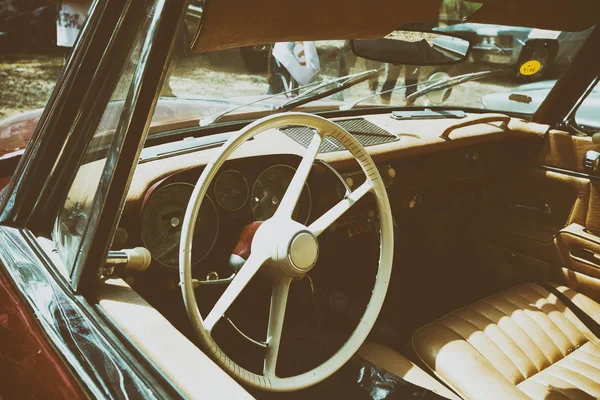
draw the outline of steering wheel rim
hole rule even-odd
[[[204,169],[195,186],[185,214],[180,241],[179,274],[184,303],[190,322],[206,353],[219,365],[237,380],[255,388],[271,391],[294,391],[311,386],[329,377],[345,364],[356,352],[371,330],[381,309],[390,279],[393,256],[393,227],[391,210],[386,190],[376,165],[361,144],[342,127],[322,117],[304,113],[286,113],[262,118],[247,126],[225,143]],[[318,251],[318,242],[316,238],[369,191],[374,194],[379,214],[380,259],[378,269],[371,298],[359,323],[348,339],[332,357],[317,367],[299,375],[281,378],[275,375],[282,326],[285,313],[289,282],[309,271],[317,260],[305,255],[314,253],[310,236],[314,237]],[[205,318],[201,316],[197,303],[192,278],[191,252],[195,225],[200,207],[212,181],[223,164],[243,143],[262,132],[285,126],[307,126],[316,132],[274,216],[260,225],[252,242],[251,255]],[[266,347],[265,364],[262,375],[251,372],[238,365],[223,352],[212,337],[211,331],[248,282],[262,268],[268,269],[273,282]],[[290,220],[297,201],[292,198],[301,193],[321,143],[325,137],[334,137],[352,154],[366,175],[365,183],[348,195],[335,206],[307,227]],[[297,251],[292,248],[295,242],[308,243]],[[294,259],[303,259],[297,264]]]

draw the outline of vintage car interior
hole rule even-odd
[[[97,312],[114,326],[114,334],[145,359],[185,397],[194,398],[205,389],[222,398],[381,398],[372,393],[389,381],[374,376],[384,370],[403,380],[406,390],[427,398],[510,399],[599,398],[600,392],[600,177],[598,143],[548,116],[557,110],[542,107],[535,117],[472,109],[407,107],[369,105],[344,112],[325,101],[307,109],[270,113],[247,107],[224,123],[203,127],[199,117],[156,128],[139,154],[107,260],[98,271],[99,282],[93,298]],[[380,24],[340,24],[308,34],[297,26],[309,23],[312,13],[304,14],[288,30],[283,22],[296,8],[281,7],[281,17],[266,27],[247,22],[247,15],[261,15],[254,2],[209,2],[193,47],[195,52],[288,40],[379,38],[397,28],[397,18],[382,18]],[[94,198],[107,158],[93,158],[79,169],[50,238],[39,237],[56,265],[65,265],[74,235]],[[520,11],[521,1],[501,9],[500,2],[484,2],[479,20],[579,31],[597,23],[597,17],[557,18],[557,8],[542,8],[541,15]],[[599,43],[600,31],[596,27],[578,55],[583,62]],[[567,71],[550,96],[572,96],[564,86],[577,79]],[[422,5],[408,14],[413,21],[421,21],[435,7]],[[355,374],[373,367],[369,384]],[[403,7],[387,1],[391,14],[402,15]],[[359,7],[343,16],[352,22],[363,10]]]
[[[468,113],[464,119],[402,119],[391,110],[322,119],[295,113],[265,117],[237,132],[226,130],[217,137],[189,139],[144,148],[133,177],[113,249],[144,247],[152,254],[152,266],[143,272],[122,272],[98,288],[98,307],[185,392],[192,394],[197,383],[190,354],[200,355],[196,345],[257,397],[267,397],[274,392],[313,397],[344,393],[343,371],[321,382],[346,362],[345,354],[367,335],[361,328],[372,324],[372,330],[357,355],[413,384],[448,398],[534,398],[600,396],[600,350],[597,337],[570,306],[572,302],[592,318],[600,318],[600,279],[598,255],[600,236],[595,216],[600,206],[593,169],[584,164],[585,152],[596,147],[589,139],[504,114]],[[259,274],[247,276],[243,273],[261,265],[248,256],[259,254],[262,246],[278,253],[276,266],[267,262]],[[222,305],[236,279],[250,281],[232,304]],[[346,200],[348,210],[325,222],[321,216]],[[372,306],[379,307],[386,297],[376,322]],[[364,195],[365,182],[371,182],[372,193]],[[188,208],[188,202],[197,206],[197,218]],[[279,204],[289,212],[279,220]]]
[[[492,389],[499,397],[536,396],[551,387],[597,395],[597,338],[554,293],[557,289],[594,318],[600,315],[600,293],[594,253],[600,239],[594,233],[593,215],[597,207],[593,179],[563,171],[587,172],[578,160],[593,143],[543,125],[491,114],[469,115],[469,126],[462,127],[455,121],[399,121],[388,113],[332,119],[337,125],[381,131],[378,137],[357,134],[376,164],[388,193],[394,226],[394,261],[387,297],[369,338],[358,354],[405,379],[453,399],[457,395],[423,371],[430,371],[464,398],[486,398]],[[124,274],[123,279],[109,279],[99,292],[99,304],[121,328],[162,363],[172,359],[173,379],[193,391],[194,377],[184,374],[179,359],[189,350],[188,339],[194,341],[177,283],[177,240],[166,237],[172,215],[182,215],[193,186],[216,148],[162,158],[143,154],[133,180],[119,229],[129,232],[126,241],[116,247],[144,245],[153,253],[153,262],[163,267],[136,274]],[[292,359],[291,365],[282,364],[283,376],[297,374],[329,358],[360,321],[370,297],[379,254],[376,199],[364,197],[319,238],[319,260],[312,271],[291,285],[285,332],[311,349],[307,354],[297,348],[281,349],[281,360]],[[192,255],[193,275],[206,284],[198,292],[200,307],[214,303],[224,288],[206,283],[232,275],[230,255],[246,225],[270,212],[272,196],[281,196],[282,185],[287,185],[309,143],[307,138],[298,139],[272,128],[246,144],[222,166],[200,210],[198,222],[209,226],[196,234],[200,250]],[[249,338],[264,338],[270,293],[269,280],[258,274],[215,332],[230,352],[244,360],[243,368],[260,371],[263,349]],[[323,163],[314,163],[296,212],[297,222],[309,224],[345,197],[344,181],[353,190],[366,179],[349,152],[334,148],[317,156]],[[306,334],[315,328],[333,343]],[[223,194],[220,184],[230,185],[232,196]],[[164,337],[170,337],[168,349],[160,349]],[[185,336],[174,338],[174,327]],[[267,205],[260,203],[269,189]],[[439,137],[449,131],[451,140]]]

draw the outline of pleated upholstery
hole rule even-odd
[[[561,360],[519,384],[518,388],[531,398],[538,399],[595,399],[600,398],[600,348],[592,343],[588,342],[571,353]]]
[[[523,398],[546,399],[551,398],[572,399],[600,397],[600,349],[597,338],[586,327],[558,298],[542,286],[535,284],[518,286],[454,312],[418,330],[413,337],[413,344],[418,355],[438,376],[465,398]],[[586,312],[599,312],[593,318],[600,318],[600,306],[592,300],[565,287],[556,287],[569,297],[576,296],[577,304],[582,303]]]

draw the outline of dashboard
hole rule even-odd
[[[234,160],[226,162],[213,181],[199,211],[192,249],[192,263],[199,278],[218,279],[231,274],[228,261],[244,227],[255,221],[263,221],[273,216],[300,162],[300,157],[287,155]],[[167,272],[176,272],[178,268],[179,242],[184,215],[195,184],[203,169],[201,166],[172,174],[154,183],[147,191],[138,207],[128,209],[123,215],[120,227],[127,230],[128,243],[140,243],[150,251],[153,259],[153,265]],[[310,223],[342,199],[346,193],[345,181],[324,163],[316,162],[302,193],[293,215],[295,221],[305,224]]]
[[[542,142],[543,133],[518,126],[507,130],[487,123],[456,131],[451,140],[440,139],[440,132],[453,121],[399,121],[383,114],[369,117],[370,122],[396,136],[397,140],[366,146],[384,181],[393,215],[397,267],[417,268],[419,259],[428,249],[415,244],[428,235],[428,220],[438,216],[431,213],[433,201],[443,202],[452,196],[443,196],[446,188],[464,190],[456,182],[477,185],[480,180],[493,179],[495,170],[505,173],[512,164],[521,165],[534,157]],[[133,177],[119,225],[120,234],[113,244],[113,250],[143,246],[152,254],[152,263],[145,272],[119,270],[123,279],[185,335],[194,338],[182,301],[178,272],[179,244],[183,219],[193,188],[204,169],[214,158],[221,143],[214,136],[204,138],[191,135],[190,139],[150,147],[142,155]],[[220,169],[212,180],[198,214],[192,249],[192,275],[199,311],[206,316],[220,297],[237,270],[229,261],[244,229],[253,222],[268,219],[276,209],[306,149],[304,142],[298,140],[302,132],[284,133],[269,129],[236,150]],[[290,296],[286,327],[326,323],[328,328],[345,335],[347,326],[360,319],[371,296],[381,250],[375,200],[367,194],[319,237],[318,265],[302,279],[296,281]],[[335,149],[328,152],[320,152],[308,178],[294,216],[297,221],[308,224],[333,207],[349,192],[359,187],[365,178],[356,161],[347,151]],[[256,274],[227,314],[227,323],[218,324],[215,331],[225,352],[247,356],[262,361],[264,349],[249,343],[248,338],[265,338],[270,303],[273,281],[265,274]],[[388,303],[390,316],[398,314],[395,305],[406,304],[401,296]],[[379,138],[380,132],[364,132],[365,141]],[[414,254],[407,255],[401,251],[414,245]],[[395,268],[396,276],[405,277],[403,269]],[[392,293],[405,287],[390,285]],[[401,277],[392,282],[403,282]]]
[[[446,183],[480,176],[487,171],[514,163],[521,163],[532,156],[542,134],[522,129],[503,131],[487,124],[462,137],[457,133],[458,140],[445,141],[439,139],[440,122],[448,125],[449,121],[394,121],[384,114],[370,117],[371,123],[396,136],[397,140],[368,147],[369,152],[377,164],[386,185],[393,211],[414,208],[420,203],[430,187]],[[200,279],[221,279],[230,275],[229,258],[239,239],[241,231],[252,222],[265,220],[273,215],[304,153],[303,144],[285,134],[267,131],[247,143],[224,164],[211,184],[198,215],[192,253],[195,275]],[[115,240],[113,248],[144,246],[152,253],[154,267],[174,276],[178,270],[179,242],[183,217],[194,186],[204,167],[219,146],[212,143],[199,147],[191,141],[175,151],[158,145],[147,162],[142,160],[136,171],[119,228],[125,232],[125,240]],[[335,150],[318,156],[294,214],[295,221],[308,224],[341,200],[347,192],[359,186],[364,175],[348,152]],[[373,230],[376,222],[375,205],[370,196],[366,196],[329,229],[343,238],[358,236]],[[372,133],[362,133],[370,142]]]

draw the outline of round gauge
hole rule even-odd
[[[251,206],[254,219],[258,221],[263,221],[268,219],[273,216],[291,181],[296,171],[294,168],[286,165],[275,165],[264,170],[259,176],[253,186],[251,197]],[[292,216],[293,219],[301,223],[306,224],[310,215],[311,207],[311,196],[309,188],[306,183]]]
[[[178,268],[179,262],[179,248],[181,231],[184,217],[194,186],[187,183],[172,183],[152,191],[143,207],[142,216],[142,240],[145,246],[150,252],[155,260],[168,267]],[[205,195],[196,223],[192,252],[192,265],[202,261],[209,253],[213,247],[217,237],[219,221],[215,205],[209,197]]]
[[[216,202],[224,209],[230,211],[236,211],[242,208],[246,204],[249,194],[249,188],[246,178],[239,171],[233,170],[228,170],[223,172],[215,179],[214,190]]]

